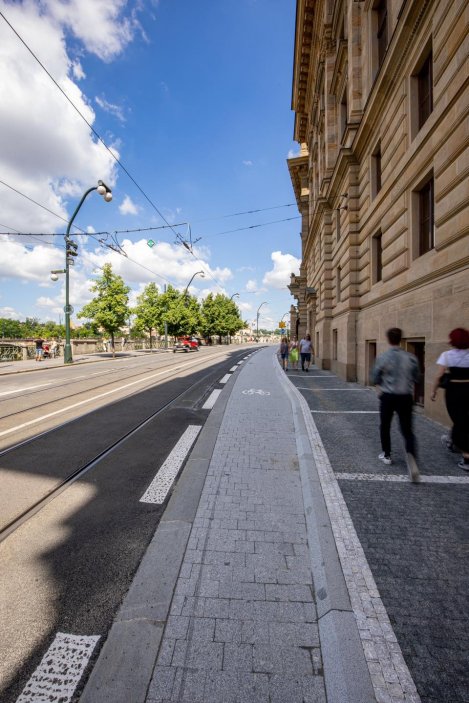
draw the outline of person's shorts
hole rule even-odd
[[[44,354],[44,350],[41,348],[37,348],[36,351],[36,356],[43,356]]]
[[[281,356],[282,359],[288,359],[288,352],[286,353],[282,353]]]
[[[301,355],[305,361],[310,361],[311,359],[311,353],[301,353]]]

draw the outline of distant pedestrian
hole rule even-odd
[[[390,348],[377,358],[372,373],[372,382],[380,388],[380,432],[382,451],[378,458],[388,465],[392,463],[390,430],[394,411],[398,415],[400,427],[405,443],[407,467],[411,481],[416,482],[420,481],[420,475],[416,460],[416,445],[412,427],[412,416],[414,384],[420,380],[420,374],[418,361],[416,357],[400,347],[402,333],[399,328],[391,328],[386,333]]]
[[[441,441],[446,448],[451,451],[458,450],[462,452],[462,457],[457,466],[465,471],[469,471],[469,330],[462,328],[456,328],[449,333],[449,342],[452,348],[442,353],[437,360],[438,371],[434,384],[431,399],[435,401],[440,383],[444,382],[446,408],[453,423],[451,434],[442,436]]]
[[[42,339],[36,339],[35,342],[35,360],[37,361],[41,361],[43,360],[44,352],[43,346],[44,344],[44,340]]]
[[[290,343],[289,348],[289,359],[290,365],[293,370],[298,370],[298,361],[299,357],[298,344],[296,337],[293,337]]]
[[[311,357],[313,350],[310,334],[306,334],[305,337],[300,340],[299,345],[299,349],[301,361],[301,367],[302,371],[307,372],[309,371],[309,366],[311,361]]]
[[[56,358],[58,351],[58,342],[54,339],[53,339],[50,346],[50,352],[51,358]]]
[[[283,335],[280,345],[279,351],[281,362],[282,368],[286,371],[288,371],[288,362],[289,350],[289,346],[287,338]]]

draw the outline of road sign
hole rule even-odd
[[[72,305],[65,305],[63,309],[66,314],[68,313],[71,314],[74,312],[74,309]]]
[[[279,323],[279,328],[282,329],[286,328],[286,323],[287,322],[281,321]]]
[[[147,244],[151,249],[155,244],[155,242],[151,239],[149,240],[147,240]]]

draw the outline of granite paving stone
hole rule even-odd
[[[325,703],[316,609],[313,596],[306,527],[293,417],[282,410],[289,401],[284,389],[277,382],[271,365],[267,368],[254,357],[243,368],[243,374],[237,377],[227,404],[176,586],[147,701],[179,703],[186,700],[222,703],[261,703],[271,701]],[[246,396],[240,391],[252,387],[269,389],[269,396]]]

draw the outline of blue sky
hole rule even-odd
[[[113,199],[108,205],[94,192],[89,195],[74,222],[89,235],[76,234],[80,252],[71,276],[70,300],[77,312],[90,298],[89,285],[106,261],[132,288],[132,302],[149,281],[184,288],[194,273],[203,270],[206,277],[196,276],[190,291],[202,298],[210,292],[240,293],[236,300],[244,319],[252,322],[261,303],[260,326],[274,329],[293,301],[286,286],[291,272],[298,272],[300,249],[300,223],[285,159],[299,150],[292,140],[291,92],[295,3],[284,0],[63,0],[0,3],[0,95],[0,232],[61,233],[84,192],[102,179],[112,187]],[[49,277],[50,270],[63,267],[63,238],[0,235],[0,316],[23,319],[27,316],[60,321],[65,300],[63,276],[54,284]],[[124,172],[6,22],[5,17],[130,174]],[[144,232],[113,232],[164,226],[167,222],[175,227]],[[194,243],[192,255],[180,242],[190,234]],[[264,210],[230,217],[235,213]],[[148,238],[157,243],[150,249]]]

